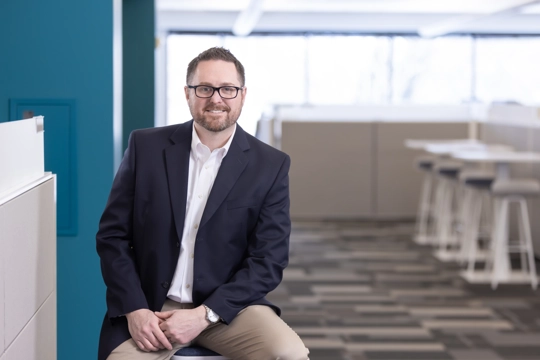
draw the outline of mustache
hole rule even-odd
[[[230,111],[230,108],[227,106],[210,106],[203,109],[206,111],[218,110],[221,111]]]

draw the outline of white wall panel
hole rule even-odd
[[[7,350],[5,356],[2,360],[56,360],[57,356],[56,333],[57,328],[56,317],[56,291],[54,291],[24,329],[16,338]]]
[[[5,235],[9,241],[4,244],[5,310],[5,345],[9,346],[45,300],[55,290],[56,276],[56,218],[54,192],[54,179],[50,179],[41,185],[27,192],[2,206],[4,210],[3,220],[8,226]]]

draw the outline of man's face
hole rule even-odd
[[[195,89],[189,89],[186,85],[185,90],[186,98],[192,115],[195,122],[207,130],[214,132],[220,132],[230,127],[236,122],[240,115],[244,103],[246,92],[246,88],[239,91],[237,97],[233,99],[223,99],[216,90],[211,98],[200,98],[195,95]],[[213,87],[232,86],[241,87],[236,68],[233,63],[220,60],[200,61],[195,71],[189,85],[195,86],[200,85],[208,85]]]

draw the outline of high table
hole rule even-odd
[[[470,151],[455,151],[451,156],[455,159],[473,163],[491,163],[495,165],[496,176],[496,180],[503,180],[510,178],[510,165],[516,163],[540,163],[540,153],[526,152],[496,152],[486,151],[482,152]],[[493,272],[479,271],[463,271],[461,276],[471,283],[492,283],[493,277],[497,277],[498,283],[529,283],[530,279],[522,272],[515,272],[511,270],[508,256],[504,256],[493,263]],[[507,244],[504,244],[502,251],[503,255],[507,253]],[[496,226],[495,222],[492,226]]]
[[[418,150],[425,150],[426,145],[437,144],[481,144],[480,140],[474,139],[408,139],[404,141],[407,148]]]

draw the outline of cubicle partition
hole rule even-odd
[[[416,215],[422,176],[413,166],[414,158],[422,152],[404,148],[404,141],[411,138],[426,139],[442,139],[465,138],[469,137],[469,123],[464,120],[436,122],[410,120],[393,122],[389,121],[298,121],[282,119],[281,124],[281,149],[291,156],[292,164],[290,172],[291,202],[291,215],[295,219],[414,219]]]
[[[291,216],[299,218],[305,217],[324,218],[346,218],[371,217],[375,198],[373,193],[374,185],[374,145],[373,136],[374,126],[370,123],[291,122],[283,121],[282,128],[281,149],[291,156],[292,163],[290,173],[291,209]]]

